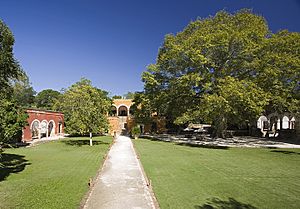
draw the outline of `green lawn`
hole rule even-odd
[[[97,170],[100,168],[103,161],[103,156],[107,153],[109,146],[112,141],[112,137],[94,137],[94,146],[90,147],[88,138],[74,138],[64,139],[60,141],[50,142],[29,148],[6,149],[1,162],[6,166],[0,166],[0,208],[26,208],[30,209],[39,208],[78,208],[82,199],[88,190],[88,180],[96,175]]]
[[[249,148],[233,148],[225,149],[203,148],[182,146],[171,143],[161,142],[140,139],[134,141],[136,149],[139,154],[146,173],[151,181],[155,194],[162,209],[185,209],[189,208],[194,209],[209,209],[218,208],[227,209],[231,208],[240,209],[268,208],[272,209],[279,208],[300,208],[300,149],[271,149]]]

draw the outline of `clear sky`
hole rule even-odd
[[[191,21],[199,17],[203,18],[214,14],[218,11],[224,9],[230,12],[236,11],[242,8],[251,8],[254,12],[263,16],[267,19],[270,29],[275,32],[281,29],[287,29],[291,31],[300,31],[300,0],[180,0],[66,0],[0,0],[0,17],[12,30],[16,41],[14,49],[15,56],[28,75],[35,90],[40,91],[47,88],[58,90],[65,88],[76,82],[83,76],[93,81],[93,85],[108,91],[113,95],[122,95],[129,91],[139,91],[143,89],[143,84],[141,80],[141,73],[145,70],[147,65],[155,62],[158,50],[163,41],[165,34],[179,32]]]

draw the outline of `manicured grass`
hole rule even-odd
[[[93,178],[103,163],[103,156],[105,156],[112,141],[112,137],[93,137],[94,146],[90,147],[88,138],[74,138],[64,139],[60,141],[50,142],[29,148],[8,149],[4,152],[2,162],[5,166],[0,168],[0,208],[26,208],[30,209],[39,208],[78,208],[82,199],[88,190],[88,184],[89,178]]]
[[[160,142],[140,139],[134,141],[135,146],[139,154],[146,173],[151,181],[155,194],[162,209],[183,209],[191,208],[202,209],[225,208],[268,208],[272,209],[293,208],[300,208],[300,149],[271,149],[249,148],[236,148],[220,149],[192,147],[176,145],[172,143]]]

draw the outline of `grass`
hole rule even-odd
[[[112,137],[93,137],[94,146],[90,147],[88,138],[71,138],[53,142],[50,142],[29,148],[6,149],[2,158],[2,168],[0,165],[0,208],[28,208],[32,209],[37,208],[78,208],[82,199],[88,190],[88,179],[94,177],[101,166],[103,162],[103,156],[105,156],[112,141]]]
[[[229,209],[237,208],[241,209],[268,208],[300,208],[300,149],[273,149],[251,148],[231,148],[225,149],[205,148],[201,148],[177,145],[173,143],[160,142],[140,139],[141,140],[134,140],[135,146],[148,177],[151,181],[154,192],[162,209],[186,209],[190,208],[203,209],[212,209],[216,208]]]

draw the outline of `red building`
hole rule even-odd
[[[49,137],[54,137],[63,136],[64,132],[64,116],[62,112],[49,111],[34,109],[27,109],[27,113],[29,116],[27,120],[28,124],[28,125],[24,127],[23,131],[22,140],[23,142],[30,141],[34,139],[40,139],[44,137],[48,138]]]

